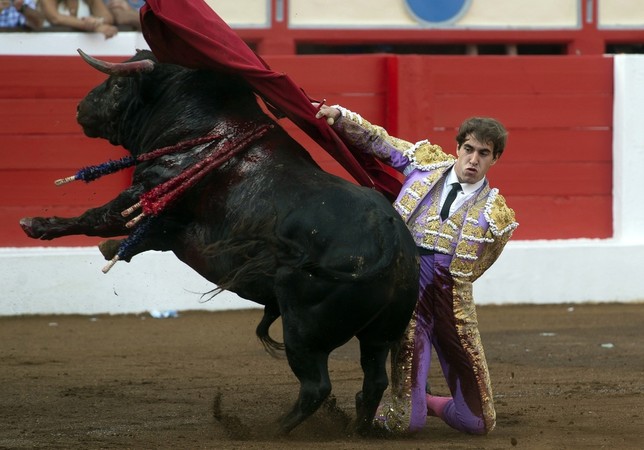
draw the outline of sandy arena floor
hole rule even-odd
[[[296,399],[298,385],[285,359],[276,360],[267,355],[253,333],[262,311],[184,312],[178,318],[154,319],[147,315],[105,316],[44,316],[0,318],[0,448],[222,448],[255,449],[283,448],[384,449],[502,449],[507,448],[542,449],[635,449],[644,446],[644,303],[624,305],[487,306],[479,308],[479,322],[493,381],[498,418],[496,430],[486,437],[464,436],[431,417],[423,431],[411,438],[384,441],[347,435],[345,424],[354,415],[353,398],[361,383],[356,344],[352,342],[332,353],[330,364],[336,407],[324,407],[286,438],[273,437],[276,420]],[[440,394],[446,392],[435,367],[431,376],[433,390]],[[280,337],[279,327],[273,326],[272,335]]]

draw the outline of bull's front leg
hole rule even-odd
[[[127,235],[131,231],[124,225],[131,219],[122,216],[121,212],[138,202],[139,196],[143,191],[142,186],[136,185],[128,188],[111,201],[100,207],[89,209],[80,216],[69,218],[55,217],[27,217],[20,220],[20,226],[28,236],[35,239],[50,240],[69,235],[80,235],[108,237]]]

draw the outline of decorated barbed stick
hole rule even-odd
[[[140,208],[144,211],[126,224],[126,228],[130,228],[134,226],[142,219],[149,216],[156,216],[182,195],[199,181],[207,174],[228,160],[235,153],[245,147],[246,142],[243,142],[238,146],[233,147],[229,150],[221,153],[213,153],[192,166],[183,172],[164,183],[159,185],[147,192],[141,195],[138,203],[120,213],[125,217],[129,216],[132,212]]]
[[[140,162],[147,161],[173,153],[176,153],[205,143],[209,143],[217,139],[221,138],[221,135],[208,135],[201,137],[184,141],[174,145],[163,147],[136,157],[130,156],[126,156],[118,160],[111,160],[97,165],[89,166],[80,169],[74,175],[56,180],[55,183],[58,186],[74,181],[81,180],[88,183],[97,179],[105,175],[111,174],[124,169],[135,165]]]
[[[204,176],[230,159],[235,154],[244,149],[248,144],[264,135],[271,128],[270,124],[255,130],[254,135],[247,135],[229,148],[216,153],[212,153],[168,181],[157,186],[139,197],[140,201],[122,212],[122,216],[126,217],[140,208],[144,211],[126,224],[129,229],[134,226],[143,218],[149,216],[156,216],[185,193],[190,188],[200,181]]]
[[[142,154],[137,157],[137,162],[152,160],[158,157],[192,148],[198,145],[209,143],[215,140],[224,137],[220,134],[209,134],[209,135],[196,138],[189,140],[183,141],[177,144],[164,147]]]
[[[126,217],[130,215],[136,210],[140,208],[141,208],[141,203],[140,201],[138,202],[120,213],[124,217]]]
[[[214,154],[214,150],[210,155],[189,167],[188,169],[164,183],[158,185],[147,193],[142,195],[139,199],[143,199],[147,195],[152,195],[156,197],[160,197],[176,187],[184,178],[189,177],[196,173],[200,167],[205,165],[207,162],[206,160]],[[141,208],[143,200],[140,201],[121,212],[122,217],[127,217],[137,210]],[[135,225],[142,216],[137,216],[126,224],[126,227],[130,228]],[[150,215],[150,211],[148,210],[146,215]],[[145,158],[149,160],[153,158]]]
[[[102,268],[102,272],[105,274],[109,272],[109,271],[120,259],[119,255],[117,254],[109,261],[107,265]]]
[[[84,167],[77,171],[75,175],[56,180],[55,183],[58,186],[74,181],[79,180],[85,181],[87,183],[95,180],[101,177],[121,170],[132,166],[136,164],[136,158],[129,155],[118,160],[110,160],[104,163],[97,165]]]
[[[220,166],[242,150],[251,142],[263,136],[274,125],[266,124],[257,129],[251,130],[236,142],[224,142],[222,151],[213,150],[205,157],[168,181],[157,186],[150,191],[140,196],[140,201],[125,210],[121,213],[124,218],[140,208],[144,211],[126,224],[128,228],[138,225],[126,239],[122,241],[116,254],[102,270],[105,274],[120,260],[130,257],[134,254],[133,248],[141,242],[155,216],[157,215],[183,195],[187,190],[203,179],[205,175]],[[211,135],[209,139],[199,139],[191,141],[192,146],[214,140]],[[169,151],[163,148],[158,150],[156,156],[148,154],[149,159],[160,156],[160,152]],[[172,146],[172,151],[177,151],[179,146]]]
[[[133,247],[141,242],[144,235],[148,230],[153,219],[149,217],[144,219],[139,225],[127,238],[122,241],[116,254],[101,271],[106,274],[119,260],[126,259],[134,255]]]
[[[143,208],[143,213],[126,223],[126,227],[130,228],[137,224],[142,217],[147,216],[156,215],[168,205],[162,200],[166,194],[175,190],[182,194],[197,181],[203,177],[208,171],[204,171],[200,177],[196,175],[205,168],[211,160],[216,159],[217,154],[213,153],[212,154],[194,164],[176,176],[165,182],[153,188],[139,197],[140,201],[120,213],[124,218],[140,208]]]

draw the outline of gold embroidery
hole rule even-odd
[[[406,193],[399,201],[394,204],[395,208],[405,221],[408,220],[412,212],[415,208],[417,204],[417,200],[410,195]]]
[[[469,242],[465,240],[461,240],[458,244],[456,250],[456,254],[459,258],[475,260],[477,256],[479,250],[480,244],[476,242]]]
[[[515,220],[515,215],[513,210],[507,206],[504,197],[498,193],[498,189],[494,189],[485,210],[486,218],[490,224],[490,227],[493,233],[498,236],[510,232],[517,228],[518,224]]]
[[[450,255],[451,253],[451,248],[452,236],[440,235],[439,235],[436,241],[436,245],[435,246],[437,250],[440,249],[450,249]]]
[[[417,166],[421,167],[426,166],[439,162],[454,161],[454,157],[445,153],[439,145],[429,143],[428,141],[424,141],[417,146],[413,154],[413,159]]]
[[[472,283],[455,278],[453,292],[454,304],[454,316],[456,320],[456,327],[461,344],[465,350],[472,365],[477,383],[482,406],[483,417],[486,431],[491,431],[495,428],[496,415],[493,402],[493,393],[487,364],[481,339],[478,329],[478,321],[472,293]]]
[[[436,170],[430,173],[423,179],[414,181],[411,185],[405,188],[405,192],[401,198],[394,204],[395,209],[399,211],[405,221],[408,221],[412,213],[417,209],[425,195],[430,191],[435,183],[443,174],[441,170]]]
[[[404,434],[409,431],[412,407],[411,403],[412,371],[412,363],[417,325],[417,314],[415,310],[401,341],[392,349],[391,358],[391,380],[390,387],[384,394],[373,421],[374,426],[395,434]]]
[[[490,219],[496,226],[500,233],[507,229],[514,224],[514,210],[506,205],[505,200],[501,194],[497,194],[494,199],[494,203],[490,212]]]
[[[470,206],[477,199],[470,199],[445,221],[441,223],[438,212],[440,196],[443,186],[438,187],[432,187],[431,198],[426,201],[430,207],[422,207],[411,213],[403,216],[408,223],[409,228],[419,245],[425,248],[447,254],[454,254],[454,245],[464,238],[460,234],[460,228],[468,230],[475,241],[484,232],[477,225],[480,208],[485,204],[483,201],[475,213]],[[459,256],[476,260],[478,244],[464,243],[463,255]],[[411,207],[405,198],[404,209]],[[469,250],[467,245],[475,245],[475,250]],[[467,267],[467,273],[471,273],[471,267]],[[440,171],[436,171],[440,175],[444,174]],[[434,178],[433,174],[428,178]]]
[[[450,264],[450,273],[456,278],[462,278],[466,279],[472,275],[472,267],[473,265],[471,261],[466,260],[456,257],[455,257]]]
[[[479,233],[479,227],[469,221],[466,221],[462,229],[462,234],[466,236],[473,236]]]
[[[490,188],[486,185],[473,201],[475,202],[467,211],[467,216],[464,221],[461,238],[457,246],[456,253],[450,265],[450,272],[452,276],[464,279],[470,281],[474,281],[476,272],[475,269],[479,264],[478,257],[483,250],[483,246],[486,244],[483,237],[488,228],[480,224],[478,219],[482,211],[486,207]]]
[[[483,274],[496,260],[511,237],[512,233],[506,233],[501,236],[494,236],[494,243],[488,243],[485,247],[485,251],[481,256],[477,264],[474,268],[474,272],[472,280],[473,281]],[[489,230],[485,237],[493,237],[492,232]]]
[[[440,178],[441,178],[444,173],[445,172],[440,170],[436,170],[429,174],[427,178],[427,183],[431,185],[432,185]]]
[[[411,186],[408,188],[408,192],[413,195],[415,195],[418,200],[422,199],[429,191],[431,188],[431,184],[422,180],[418,180],[413,182]]]

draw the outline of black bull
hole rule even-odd
[[[280,420],[280,431],[287,433],[316,411],[332,390],[327,367],[330,352],[356,336],[360,342],[361,364],[364,375],[362,394],[356,395],[356,429],[362,433],[369,432],[376,408],[387,385],[386,360],[392,344],[402,336],[416,302],[418,287],[417,251],[407,228],[385,197],[373,190],[361,187],[321,170],[306,151],[262,110],[250,88],[234,76],[157,63],[151,53],[144,50],[125,63],[110,64],[82,55],[93,66],[111,76],[79,102],[77,119],[87,136],[108,139],[112,144],[124,146],[135,158],[163,147],[209,135],[219,137],[218,149],[228,148],[229,158],[209,172],[152,220],[142,239],[133,244],[124,260],[147,250],[170,251],[209,281],[266,307],[257,334],[269,351],[281,346],[268,335],[269,326],[281,315],[285,350],[290,367],[300,382],[300,393],[294,407]],[[47,240],[74,234],[107,237],[126,236],[130,231],[121,212],[136,203],[142,194],[189,169],[213,147],[203,144],[138,163],[130,186],[110,202],[73,218],[47,217],[23,218],[20,225],[30,237]],[[119,240],[110,240],[100,246],[106,260],[116,256]]]

